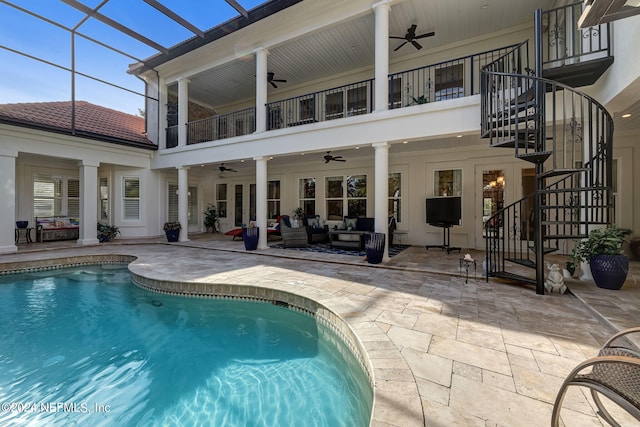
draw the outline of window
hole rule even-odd
[[[108,178],[104,177],[99,177],[99,187],[100,209],[100,219],[105,221],[109,221],[109,197]]]
[[[249,187],[249,202],[250,206],[249,210],[250,210],[249,214],[250,214],[249,220],[252,221],[256,221],[256,184],[250,184]]]
[[[299,180],[299,195],[300,205],[303,209],[304,215],[316,215],[315,203],[316,193],[316,182],[315,178],[303,178]]]
[[[67,178],[67,215],[74,217],[80,217],[80,184],[79,179],[75,178]]]
[[[140,220],[140,179],[137,177],[123,177],[123,220]]]
[[[343,176],[337,176],[335,177],[325,177],[325,194],[327,218],[329,220],[342,220],[344,215],[343,212]]]
[[[300,121],[305,122],[309,122],[313,121],[314,117],[314,103],[313,105],[314,98],[306,98],[299,101],[300,107]]]
[[[388,208],[389,217],[393,216],[398,224],[402,221],[401,202],[401,186],[402,182],[401,173],[389,173],[388,184],[388,193],[389,197]]]
[[[358,115],[367,113],[367,86],[359,86],[361,87],[352,88],[347,91],[347,112],[348,116]]]
[[[464,67],[462,63],[446,66],[435,70],[435,100],[437,101],[462,97],[464,96]]]
[[[63,196],[62,192],[63,184],[63,177],[59,176],[54,176],[43,174],[35,174],[33,183],[34,213],[34,217],[60,215],[62,214],[62,206]]]
[[[330,120],[343,117],[344,107],[344,95],[343,91],[338,91],[340,92],[326,93],[325,118],[326,120]]]
[[[216,203],[218,215],[219,218],[227,218],[227,183],[221,184],[216,184]]]
[[[172,222],[179,222],[179,204],[178,185],[174,183],[168,183],[168,210],[167,221]],[[187,206],[188,224],[197,226],[198,224],[199,213],[198,206],[197,187],[193,186],[188,186],[188,199]]]
[[[276,219],[280,214],[280,181],[276,180],[268,181],[267,194],[267,201],[268,219]]]
[[[352,176],[347,176],[347,196],[348,216],[362,217],[366,217],[367,209],[366,210],[367,198],[367,179],[366,175],[354,175]]]
[[[326,188],[327,220],[342,220],[344,215],[359,217],[366,217],[367,211],[366,207],[367,203],[367,179],[366,175],[354,175],[345,177],[339,176],[326,178]],[[345,214],[344,208],[345,204],[347,207]],[[343,189],[346,188],[346,193]]]
[[[434,182],[434,196],[462,196],[462,170],[457,169],[455,170],[447,170],[435,171]]]
[[[402,79],[399,77],[393,77],[389,83],[389,108],[391,109],[398,108],[402,107]]]

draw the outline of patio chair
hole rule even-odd
[[[558,426],[563,400],[569,386],[583,386],[589,388],[599,415],[614,427],[620,426],[602,404],[599,394],[606,397],[640,421],[640,350],[624,336],[633,333],[640,332],[640,327],[634,327],[615,334],[601,348],[597,357],[586,360],[575,367],[564,381],[557,395],[552,414],[552,426]],[[618,344],[614,345],[615,340]],[[591,368],[590,372],[587,368]]]
[[[308,246],[308,239],[307,232],[305,227],[292,228],[288,216],[283,216],[280,221],[280,231],[283,242],[283,248],[300,247],[304,247]]]

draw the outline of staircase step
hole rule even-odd
[[[569,175],[589,171],[589,168],[563,168],[559,169],[549,170],[538,175],[538,177],[542,178],[557,177],[555,176]]]
[[[586,238],[587,236],[585,235],[581,235],[577,233],[573,234],[571,234],[565,235],[560,234],[554,235],[555,234],[545,235],[546,240],[547,239],[556,240],[569,240]]]
[[[517,154],[516,157],[531,163],[537,164],[544,163],[552,153],[551,151],[542,151],[540,152],[532,152]]]
[[[535,268],[535,262],[526,258],[505,258],[504,261],[510,262],[516,264],[521,265],[526,267]]]
[[[552,253],[557,251],[560,248],[556,247],[543,247],[543,253],[546,254]],[[529,250],[531,250],[534,254],[535,252],[535,247],[533,246],[529,246]],[[548,240],[556,240],[547,235],[545,235],[545,238]]]
[[[511,273],[505,272],[496,272],[489,275],[505,279],[513,280],[519,282],[523,282],[527,284],[536,284],[536,280],[535,279]]]
[[[516,148],[516,142],[518,147],[518,148],[531,150],[535,149],[535,140],[527,141],[523,139],[519,138],[512,138],[503,140],[489,145],[492,148],[512,148],[510,149]]]

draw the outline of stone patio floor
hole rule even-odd
[[[241,242],[224,235],[193,234],[190,241],[169,244],[163,239],[118,239],[113,242],[91,246],[78,246],[75,241],[21,244],[17,253],[0,255],[0,272],[13,262],[93,254],[119,254],[139,257],[129,268],[153,279],[262,285],[290,291],[321,302],[348,322],[366,348],[375,376],[375,403],[372,426],[549,426],[554,398],[564,378],[576,364],[596,354],[601,344],[613,333],[640,324],[640,261],[630,261],[630,275],[620,291],[599,290],[592,282],[566,280],[570,293],[537,295],[533,287],[509,284],[494,280],[485,282],[479,260],[476,279],[472,268],[467,284],[459,269],[459,259],[468,252],[477,260],[483,259],[483,252],[463,249],[462,254],[415,246],[378,265],[370,265],[360,257],[270,249],[247,252]],[[607,425],[594,414],[594,406],[586,391],[574,388],[567,394],[561,419],[565,426],[596,426]],[[637,421],[613,407],[622,425],[640,425]]]

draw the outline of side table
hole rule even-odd
[[[466,278],[464,283],[468,283],[469,275],[469,269],[473,264],[474,270],[474,278],[477,283],[477,265],[476,260],[471,260],[463,258],[460,258],[459,261],[460,270],[459,271],[460,276],[462,276],[462,271],[464,267],[465,273]]]
[[[15,228],[15,243],[18,244],[21,239],[22,239],[26,240],[24,241],[29,244],[33,242],[31,238],[31,231],[34,229],[30,227],[26,228]]]

